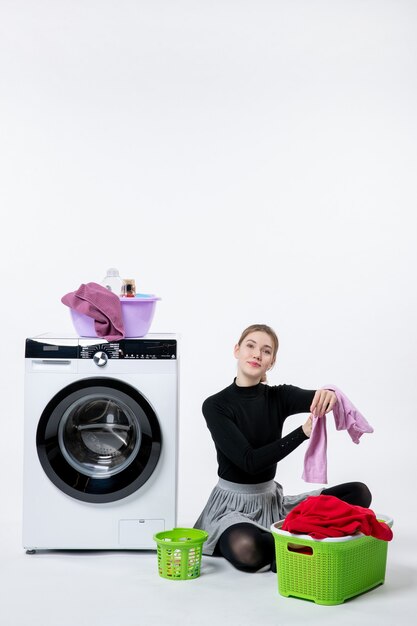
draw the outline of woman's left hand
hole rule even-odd
[[[335,405],[337,401],[336,395],[333,391],[324,389],[318,389],[315,394],[310,408],[311,413],[316,417],[321,417],[331,411]]]

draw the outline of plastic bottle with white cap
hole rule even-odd
[[[100,284],[118,296],[122,294],[124,282],[122,278],[120,277],[118,269],[114,268],[109,268],[106,275]]]

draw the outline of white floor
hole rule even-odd
[[[20,546],[20,528],[18,523],[0,523],[1,564],[0,569],[0,626],[171,626],[228,624],[232,626],[313,625],[339,624],[337,626],[415,624],[417,609],[417,569],[415,541],[411,531],[398,527],[388,550],[388,561],[385,584],[342,605],[324,606],[293,598],[285,598],[278,594],[276,575],[270,572],[252,575],[238,572],[222,559],[203,557],[202,572],[198,579],[187,581],[170,581],[160,578],[157,573],[155,552],[46,552],[27,555]]]

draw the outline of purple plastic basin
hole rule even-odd
[[[123,319],[126,338],[142,337],[147,334],[151,325],[155,312],[156,302],[161,299],[158,297],[148,297],[142,298],[136,297],[134,298],[120,298]],[[70,307],[70,312],[75,330],[79,336],[86,337],[97,337],[94,323],[94,319],[78,312]]]

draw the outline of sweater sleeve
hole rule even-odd
[[[283,411],[286,416],[309,412],[315,394],[315,390],[306,390],[293,385],[284,384],[274,388],[275,390],[279,391],[282,402]]]
[[[206,401],[203,405],[203,413],[214,442],[221,452],[235,465],[248,474],[255,474],[260,472],[283,459],[308,438],[301,427],[296,429],[284,437],[258,448],[254,448],[227,414],[223,407]]]

